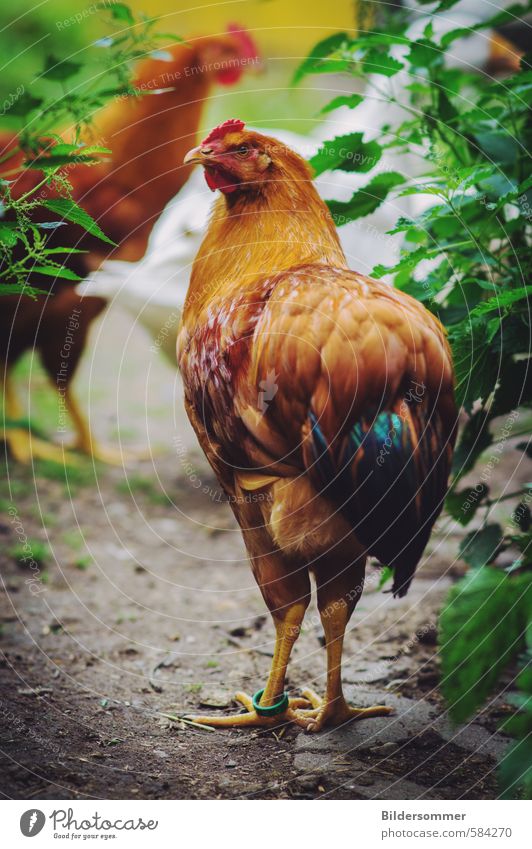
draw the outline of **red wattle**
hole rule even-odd
[[[207,184],[212,191],[220,190],[225,194],[231,193],[237,190],[238,184],[229,174],[223,173],[220,169],[205,168],[205,177]]]

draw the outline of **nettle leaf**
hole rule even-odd
[[[512,290],[503,290],[495,296],[477,305],[471,312],[471,316],[481,316],[494,311],[500,312],[511,305],[520,301],[524,300],[528,302],[529,298],[532,294],[532,285]]]
[[[493,442],[493,437],[489,429],[489,416],[485,411],[479,410],[470,417],[463,429],[453,457],[452,469],[455,480],[461,477],[471,470],[478,458]]]
[[[0,283],[0,295],[25,295],[31,297],[34,301],[38,295],[45,295],[49,294],[48,290],[45,290],[33,287],[23,283]]]
[[[311,53],[301,64],[296,70],[293,79],[293,85],[298,83],[307,75],[331,70],[330,63],[330,58],[332,54],[338,51],[343,47],[348,45],[349,39],[346,32],[340,32],[321,41],[313,48]],[[340,56],[335,66],[337,71],[342,70],[342,60]]]
[[[487,156],[490,161],[509,166],[513,165],[517,160],[520,148],[514,137],[509,132],[490,132],[475,133],[474,137],[483,153]]]
[[[329,141],[324,142],[322,146],[310,160],[310,164],[314,170],[316,176],[329,170],[337,169],[349,172],[359,172],[366,173],[381,159],[382,149],[376,141],[363,142],[363,133],[359,132],[337,137]]]
[[[485,400],[493,390],[497,381],[499,370],[499,357],[492,349],[489,342],[487,325],[482,317],[468,317],[449,330],[449,340],[452,346],[456,380],[456,395],[458,404],[464,406],[469,413],[477,399]]]
[[[473,487],[468,488],[458,491],[453,489],[448,493],[445,504],[448,513],[457,521],[464,526],[468,524],[489,494],[489,487],[482,483],[480,483]]]
[[[423,38],[411,43],[410,50],[408,56],[411,66],[418,68],[426,68],[437,63],[442,61],[442,50],[436,43],[426,38]]]
[[[422,260],[429,259],[433,259],[444,252],[445,249],[441,247],[431,248],[422,246],[412,251],[407,252],[395,266],[391,266],[377,265],[372,271],[371,276],[379,278],[385,275],[409,270],[413,273],[414,269]]]
[[[70,60],[64,60],[58,59],[52,55],[48,55],[45,64],[45,68],[41,74],[44,77],[49,80],[60,81],[67,79],[78,73],[82,66],[81,64]]]
[[[388,77],[393,76],[404,68],[404,64],[399,61],[387,53],[376,50],[370,50],[365,53],[362,65],[364,73],[382,75]]]
[[[512,744],[502,758],[498,772],[499,783],[502,789],[502,799],[516,799],[521,788],[526,799],[532,798],[532,721],[528,721],[530,726],[527,733],[523,735],[523,739],[518,740]]]
[[[24,165],[27,168],[37,170],[55,169],[60,167],[78,164],[92,164],[98,161],[94,156],[87,155],[78,153],[74,156],[68,155],[63,155],[53,153],[49,155],[43,155],[33,159],[25,160]]]
[[[435,10],[436,14],[437,13],[447,10],[453,7],[460,0],[441,0],[441,1]],[[419,0],[419,2],[423,2],[423,0]]]
[[[75,281],[78,281],[82,279],[81,277],[71,270],[65,267],[53,265],[35,265],[31,267],[31,273],[41,274],[54,277],[67,279]]]
[[[20,116],[25,117],[28,113],[41,106],[43,102],[42,98],[35,97],[26,92],[24,92],[21,96],[14,100],[12,104],[5,110],[5,114],[11,116]]]
[[[130,8],[126,4],[113,2],[111,9],[110,9],[112,18],[117,21],[125,23],[130,26],[133,26],[135,22],[134,16]],[[107,9],[108,5],[102,4],[102,8]]]
[[[491,563],[495,560],[499,552],[503,538],[503,534],[501,526],[497,524],[490,524],[481,528],[466,535],[460,544],[459,551],[461,557],[467,564],[474,568],[478,568]]]
[[[368,215],[375,211],[382,203],[393,188],[404,183],[406,178],[397,172],[385,172],[375,176],[364,188],[357,191],[352,195],[351,199],[345,202],[332,200],[326,201],[336,225],[341,226],[354,220]]]
[[[439,629],[442,664],[441,690],[449,706],[451,717],[457,723],[467,720],[484,701],[496,684],[499,676],[511,659],[521,651],[525,643],[525,632],[532,591],[532,575],[511,576],[492,568],[482,568],[472,572],[452,588],[441,616]]]
[[[530,530],[532,520],[532,516],[530,508],[525,502],[520,502],[515,509],[514,514],[515,521],[521,531],[526,532]]]
[[[472,30],[468,28],[458,28],[447,32],[441,37],[440,44],[442,50],[446,50],[454,41],[458,39],[465,38],[472,35]]]
[[[61,198],[43,201],[43,205],[64,218],[80,226],[89,233],[95,236],[105,242],[114,246],[116,244],[110,239],[109,239],[90,215],[73,201],[68,199]]]
[[[492,416],[502,415],[511,411],[523,404],[529,404],[532,396],[532,369],[528,358],[516,361],[511,358],[506,358],[501,365],[498,376],[498,384],[491,410]]]
[[[353,94],[351,95],[342,95],[335,98],[321,109],[321,113],[327,113],[335,110],[341,107],[346,106],[352,109],[356,108],[360,103],[364,101],[364,96],[357,94]]]
[[[5,223],[0,223],[0,243],[9,247],[13,247],[17,242],[19,238],[16,228],[16,222],[7,222]]]

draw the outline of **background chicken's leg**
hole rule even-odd
[[[73,459],[59,446],[54,445],[33,435],[29,426],[10,426],[13,421],[21,420],[24,416],[24,411],[15,391],[9,367],[4,367],[4,411],[3,438],[8,447],[11,454],[16,461],[23,463],[28,463],[33,459],[48,460],[63,464],[65,461]]]

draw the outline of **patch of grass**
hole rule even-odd
[[[125,622],[136,622],[138,617],[134,614],[121,614],[116,618],[115,623],[118,624],[122,624]]]
[[[82,531],[78,529],[74,530],[68,530],[64,532],[61,536],[63,542],[76,552],[79,552],[85,545]]]
[[[91,462],[80,459],[78,466],[69,465],[65,466],[60,463],[48,460],[40,460],[35,462],[35,472],[37,477],[68,484],[78,486],[94,486],[96,482],[94,468]]]
[[[169,501],[168,496],[158,488],[158,484],[151,479],[139,474],[132,474],[123,480],[118,482],[115,487],[116,491],[121,495],[143,496],[153,504],[158,505],[168,505]]]
[[[190,683],[192,684],[185,685],[185,691],[189,693],[193,693],[195,694],[199,693],[202,689],[203,688],[203,684],[199,683]]]
[[[17,543],[8,549],[8,555],[22,567],[32,560],[42,566],[49,560],[51,553],[48,545],[40,540],[28,538],[26,543]]]
[[[207,669],[208,668],[217,668],[219,665],[218,661],[212,660],[208,660],[205,665]]]
[[[81,555],[74,560],[74,564],[75,568],[81,571],[87,570],[93,561],[91,555]]]

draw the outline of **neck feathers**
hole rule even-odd
[[[269,276],[299,265],[309,263],[327,264],[347,269],[347,263],[339,241],[335,226],[327,207],[318,194],[311,180],[311,172],[306,162],[290,150],[285,161],[272,168],[271,179],[256,188],[220,197],[215,204],[210,225],[195,261],[185,308],[185,315],[198,315],[217,292],[242,291],[259,278]]]

